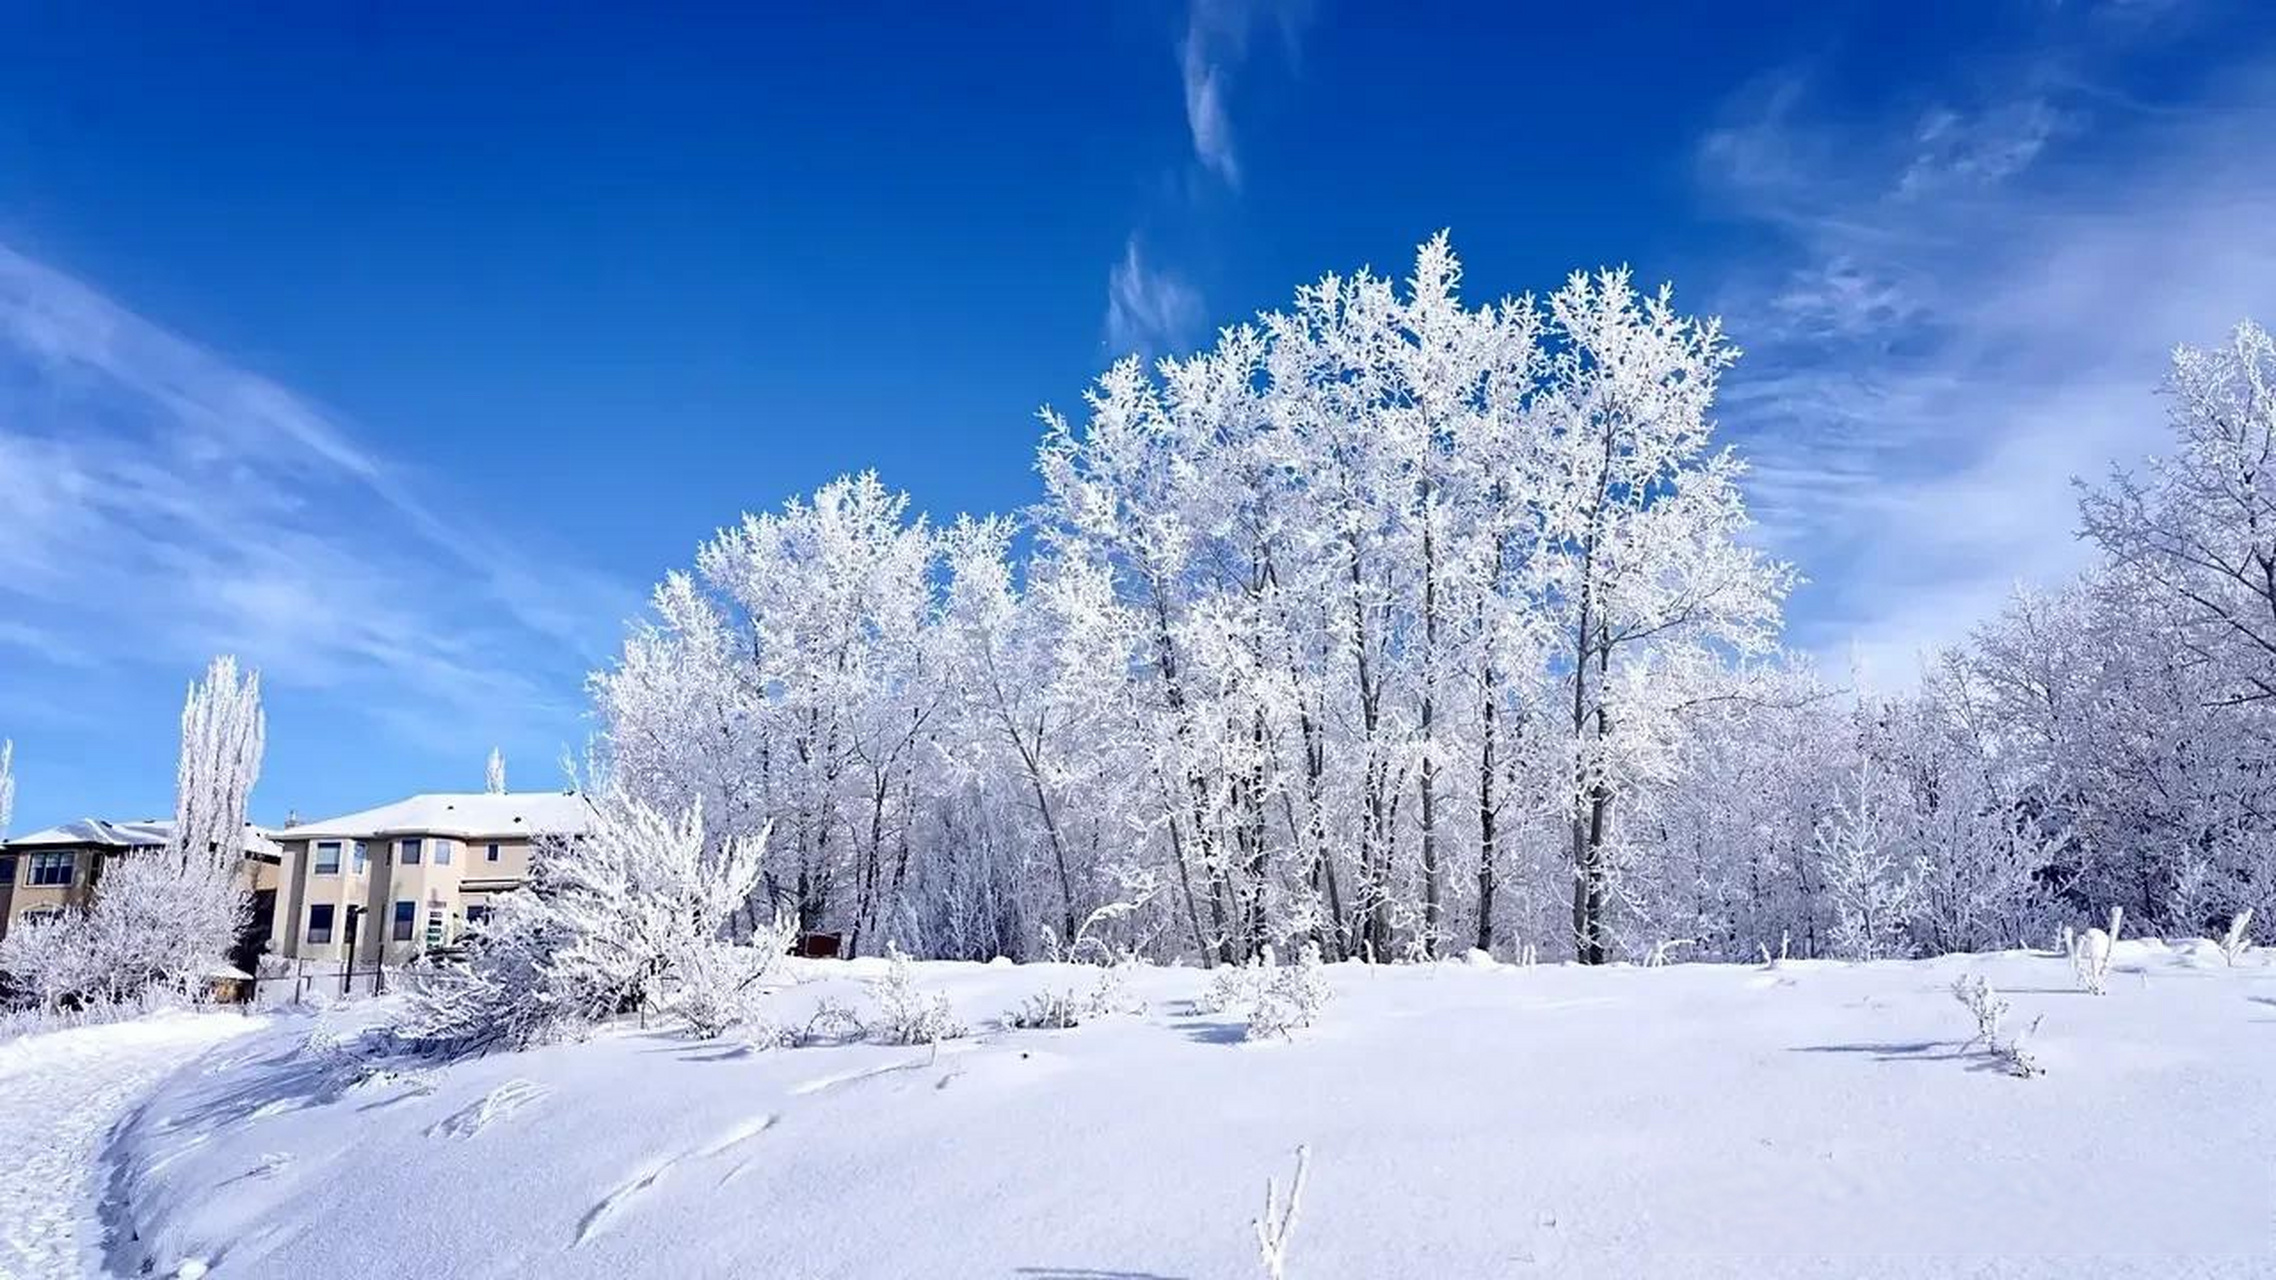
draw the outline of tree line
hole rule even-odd
[[[1047,955],[1102,927],[1147,954],[1237,963],[1276,943],[1316,942],[1330,958],[1419,959],[1477,946],[1598,962],[1686,945],[1705,957],[1900,954],[2016,944],[2095,904],[2120,902],[2151,926],[2194,931],[2270,892],[2266,706],[2276,675],[2276,526],[2257,488],[2272,433],[2268,337],[2246,324],[2226,348],[2176,357],[2171,458],[2083,491],[2082,522],[2105,562],[2078,582],[2018,597],[1899,696],[1846,691],[1779,647],[1782,605],[1796,574],[1749,543],[1741,460],[1713,438],[1716,385],[1736,355],[1720,329],[1616,272],[1574,276],[1555,292],[1469,307],[1444,235],[1420,247],[1408,279],[1329,275],[1192,356],[1111,366],[1073,414],[1043,413],[1042,500],[1022,513],[934,524],[866,472],[723,529],[663,583],[613,665],[594,676],[597,775],[661,812],[701,805],[716,842],[770,833],[755,923],[776,903],[855,948],[974,958]]]

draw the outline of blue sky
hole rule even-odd
[[[576,19],[470,6],[11,6],[0,18],[0,735],[18,741],[18,830],[85,814],[132,818],[168,810],[179,696],[207,654],[232,650],[266,673],[271,742],[256,815],[329,814],[424,789],[474,788],[496,743],[519,785],[549,785],[585,732],[581,674],[604,661],[653,580],[734,515],[870,465],[937,516],[1031,501],[1037,405],[1069,402],[1116,351],[1177,351],[1330,269],[1403,267],[1416,241],[1450,226],[1474,297],[1552,288],[1570,269],[1625,262],[1725,321],[1748,356],[1730,378],[1722,421],[1751,459],[1761,535],[1811,579],[1791,606],[1793,644],[1900,684],[1922,648],[1958,637],[2011,587],[2077,567],[2069,478],[2156,447],[2163,354],[2276,305],[2276,18],[2262,5],[2155,0],[1789,5],[1436,6],[1136,0],[1094,5],[695,8]]]

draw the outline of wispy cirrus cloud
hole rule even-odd
[[[2112,89],[2143,31],[2140,12],[2113,15],[2106,7],[2069,16],[2041,49],[1988,77],[1959,77],[1869,118],[1830,124],[1808,70],[1780,71],[1741,93],[1699,147],[1704,181],[1716,200],[1774,230],[1783,247],[1732,273],[1718,302],[1748,355],[1728,381],[1724,416],[1757,464],[1751,488],[1766,540],[1814,579],[1795,600],[1795,639],[1838,668],[1856,657],[1877,684],[1909,681],[1925,652],[1959,639],[2020,581],[2052,581],[2091,559],[2076,537],[2074,476],[2094,477],[2163,447],[2163,410],[2156,393],[2172,345],[2216,341],[2237,319],[2276,307],[2276,246],[2249,228],[2276,224],[2276,169],[2237,161],[2262,149],[2276,121],[2276,49],[2240,40],[2224,68],[2154,99]]]
[[[1248,56],[1254,36],[1267,31],[1278,36],[1285,50],[1293,57],[1301,27],[1309,20],[1311,5],[1303,0],[1191,0],[1184,34],[1179,46],[1186,118],[1196,160],[1230,186],[1239,187],[1242,173],[1228,104],[1233,79]]]
[[[338,692],[349,713],[409,736],[497,732],[572,715],[578,676],[634,597],[572,568],[536,567],[468,503],[430,501],[449,484],[400,469],[312,402],[136,315],[69,275],[0,245],[0,511],[0,652],[0,697],[31,702],[44,672],[161,667],[186,675],[211,653],[233,651],[263,670],[273,688]]]
[[[1312,12],[1309,0],[1189,0],[1176,50],[1181,76],[1185,119],[1194,163],[1200,167],[1194,181],[1169,184],[1189,196],[1215,188],[1238,193],[1244,172],[1232,116],[1233,86],[1259,38],[1274,37],[1290,62],[1296,58],[1299,37]],[[1147,260],[1137,231],[1126,237],[1122,258],[1110,268],[1103,337],[1111,353],[1162,354],[1198,338],[1206,310],[1201,291],[1189,278]],[[1196,218],[1195,201],[1182,200],[1183,207],[1171,211],[1173,221],[1190,223]]]
[[[1190,284],[1172,272],[1152,267],[1145,259],[1137,236],[1133,234],[1126,242],[1124,257],[1110,270],[1105,328],[1109,348],[1116,353],[1133,352],[1145,355],[1160,355],[1184,346],[1198,335],[1205,318],[1201,296]]]

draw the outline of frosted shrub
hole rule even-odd
[[[1664,939],[1653,946],[1645,961],[1645,967],[1664,967],[1671,962],[1673,952],[1680,948],[1697,946],[1696,939],[1683,938],[1681,939]]]
[[[1248,1008],[1257,1001],[1275,968],[1274,951],[1266,945],[1260,957],[1245,964],[1221,966],[1211,971],[1209,981],[1195,1006],[1200,1012],[1212,1014]]]
[[[769,926],[759,929],[747,945],[716,941],[693,943],[678,948],[673,962],[677,983],[664,1004],[667,1011],[685,1020],[692,1035],[708,1040],[755,1019],[757,1002],[763,994],[762,983],[775,972],[799,929],[794,913],[780,912]]]
[[[1260,1263],[1267,1280],[1284,1280],[1287,1250],[1297,1220],[1308,1175],[1309,1153],[1307,1146],[1299,1145],[1296,1149],[1296,1171],[1286,1202],[1280,1200],[1276,1182],[1268,1177],[1264,1215],[1251,1222],[1258,1246]]]
[[[1313,1026],[1332,994],[1327,979],[1320,947],[1307,942],[1296,965],[1270,969],[1248,1018],[1248,1036],[1252,1039],[1274,1036],[1288,1038],[1296,1031]]]
[[[2220,943],[2222,953],[2227,964],[2231,967],[2235,966],[2252,945],[2249,939],[2249,930],[2254,912],[2249,908],[2234,916]]]
[[[1973,1016],[1977,1033],[1962,1046],[1963,1050],[1980,1045],[2012,1075],[2023,1079],[2041,1075],[2044,1071],[2027,1049],[2026,1042],[2039,1025],[2037,1019],[2022,1034],[2010,1036],[2004,1032],[2003,1024],[2011,1006],[1980,975],[1957,978],[1952,989],[1953,997]]]
[[[901,1045],[931,1044],[965,1035],[965,1028],[955,1020],[945,995],[923,993],[916,986],[912,961],[896,944],[888,944],[890,966],[887,976],[876,984],[879,1017],[870,1027],[889,1043]]]
[[[783,1024],[757,1018],[747,1024],[740,1037],[745,1042],[761,1048],[798,1048],[823,1044],[845,1044],[861,1039],[866,1035],[866,1027],[851,1008],[839,1001],[823,998],[806,1022],[799,1025]]]
[[[1030,996],[1005,1018],[1008,1025],[1023,1029],[1071,1029],[1090,1019],[1121,1013],[1144,1013],[1145,1003],[1129,993],[1129,977],[1139,964],[1135,949],[1114,950],[1100,946],[1094,953],[1109,957],[1109,962],[1099,968],[1097,980],[1089,995],[1080,995],[1074,987],[1048,988]]]
[[[1089,1012],[1088,1002],[1080,998],[1070,989],[1047,990],[1030,995],[1007,1019],[1011,1026],[1022,1029],[1064,1030],[1079,1026]]]
[[[710,1026],[734,1014],[724,1006],[730,992],[748,986],[757,957],[722,948],[724,930],[758,886],[768,830],[716,842],[707,839],[701,802],[679,812],[658,811],[611,786],[595,799],[589,832],[577,839],[542,841],[535,850],[529,886],[501,897],[490,920],[478,932],[465,962],[419,977],[408,993],[398,1034],[418,1051],[453,1056],[551,1041],[632,1010],[659,1006]],[[788,939],[764,932],[760,946],[780,950]],[[676,997],[694,987],[688,1008],[674,1009]]]
[[[2100,995],[2106,992],[2107,977],[2116,943],[2123,923],[2123,907],[2112,907],[2108,930],[2090,928],[2082,934],[2065,934],[2070,960],[2081,989],[2089,993]]]

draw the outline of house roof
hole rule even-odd
[[[394,835],[435,835],[469,839],[583,832],[590,824],[590,809],[583,795],[573,792],[477,793],[428,793],[364,811],[286,828],[276,833],[281,839],[354,838]]]
[[[33,832],[0,843],[0,847],[11,851],[50,848],[96,848],[126,850],[160,847],[168,842],[174,826],[173,820],[115,821],[89,818]],[[271,858],[279,856],[281,851],[269,832],[249,822],[246,827],[245,853]]]

